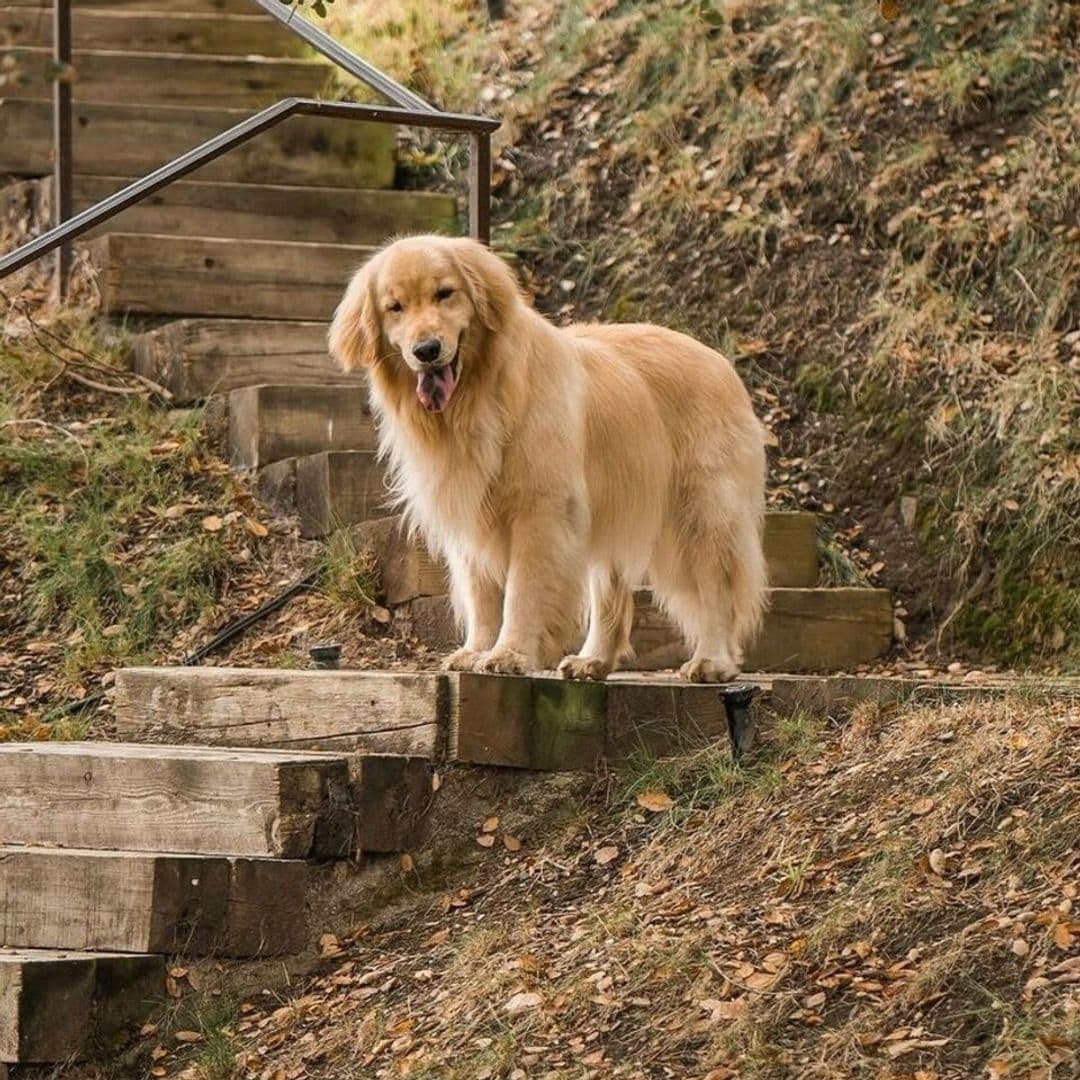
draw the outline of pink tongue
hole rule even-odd
[[[435,371],[426,371],[419,374],[417,381],[417,396],[424,409],[430,412],[441,412],[446,407],[456,386],[456,378],[451,365],[447,365]]]

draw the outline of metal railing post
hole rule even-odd
[[[52,223],[55,228],[71,217],[73,209],[72,176],[72,100],[71,67],[72,57],[71,0],[54,0],[53,101],[53,157]],[[64,242],[57,249],[56,266],[58,298],[62,301],[66,298],[72,258],[71,242]]]
[[[486,132],[473,132],[470,137],[469,190],[469,236],[487,245],[490,241],[491,177],[491,147],[490,134]]]

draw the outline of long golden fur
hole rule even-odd
[[[455,612],[465,626],[465,644],[447,659],[449,669],[517,673],[556,666],[567,677],[600,679],[629,660],[634,587],[645,583],[683,631],[691,656],[681,672],[693,681],[727,680],[737,674],[744,647],[760,624],[767,591],[762,542],[765,463],[763,433],[744,386],[726,358],[685,335],[651,325],[584,325],[556,328],[526,304],[508,267],[486,248],[471,240],[416,235],[382,249],[354,276],[336,312],[329,335],[330,351],[345,369],[367,368],[380,442],[398,498],[431,549],[449,564]],[[587,608],[589,629],[577,655],[564,655],[577,643]]]

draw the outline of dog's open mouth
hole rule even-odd
[[[447,364],[437,369],[419,372],[417,379],[417,397],[424,409],[430,412],[442,412],[448,404],[457,384],[459,367],[459,356],[456,352],[454,358]]]

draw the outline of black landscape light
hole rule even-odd
[[[311,658],[317,667],[324,669],[334,669],[338,667],[342,649],[342,645],[335,643],[326,643],[310,647],[309,652]]]
[[[737,762],[752,745],[756,727],[756,722],[750,705],[757,691],[757,687],[749,684],[733,684],[723,687],[720,691],[726,714],[729,734],[734,758]]]

